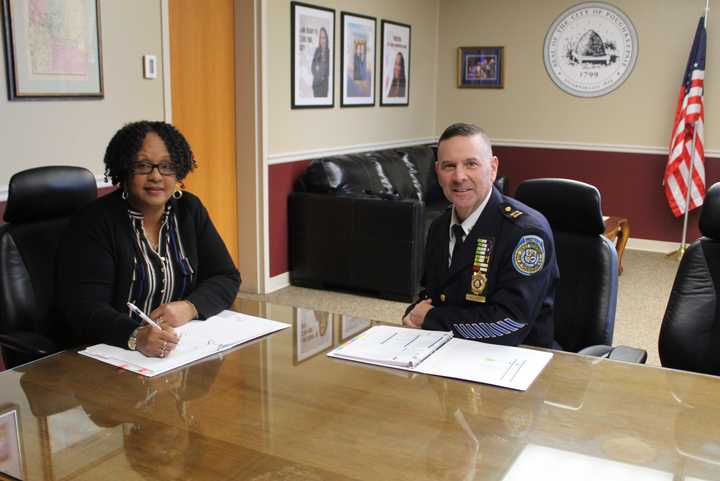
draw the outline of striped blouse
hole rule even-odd
[[[188,295],[191,283],[195,274],[185,253],[179,230],[177,219],[168,203],[162,218],[157,251],[153,248],[147,238],[143,227],[144,219],[143,213],[128,208],[135,250],[135,256],[133,260],[133,275],[127,299],[148,314],[162,304],[183,299]],[[132,317],[140,321],[136,314],[131,313]]]

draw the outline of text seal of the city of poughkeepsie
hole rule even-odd
[[[607,3],[588,2],[576,5],[566,10],[557,17],[546,34],[544,45],[544,63],[549,76],[561,89],[570,94],[581,97],[595,97],[604,95],[616,89],[629,77],[636,63],[638,54],[638,37],[634,26],[629,18],[617,8]]]

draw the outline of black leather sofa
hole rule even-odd
[[[346,290],[382,298],[405,301],[411,301],[419,288],[425,239],[430,223],[448,207],[434,171],[435,148],[432,144],[328,157],[313,160],[297,181],[288,205],[290,281],[293,285],[325,289]],[[505,178],[496,183],[504,192]]]

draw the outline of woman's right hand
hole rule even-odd
[[[148,357],[165,357],[174,350],[179,341],[179,337],[171,326],[163,323],[161,330],[151,326],[145,326],[138,331],[136,349]]]

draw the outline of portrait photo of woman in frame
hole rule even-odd
[[[405,106],[409,105],[410,69],[411,26],[408,25],[382,20],[382,71],[381,75],[382,83],[380,102],[382,106],[394,105]]]
[[[296,2],[291,2],[291,108],[313,108],[334,107],[334,43],[335,10]]]

